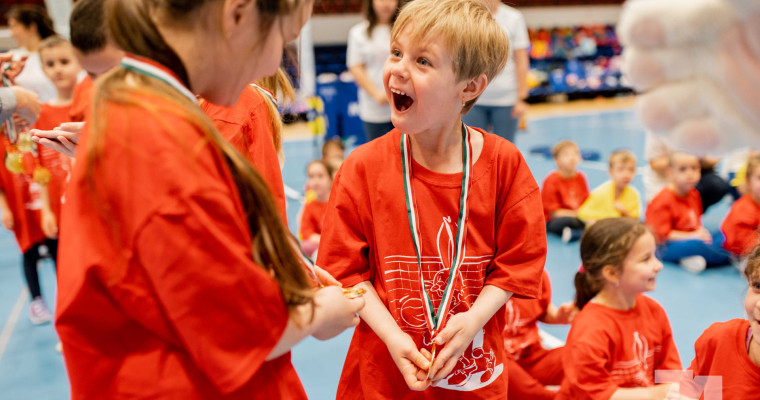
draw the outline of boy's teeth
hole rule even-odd
[[[405,92],[403,92],[399,90],[395,89],[391,89],[392,93],[403,95],[406,95]]]

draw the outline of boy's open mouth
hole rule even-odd
[[[414,102],[412,98],[406,95],[406,93],[396,89],[391,89],[393,96],[393,102],[394,106],[397,110],[401,112],[405,111],[411,107]]]

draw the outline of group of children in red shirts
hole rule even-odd
[[[272,181],[264,179],[275,200],[272,206],[246,191],[245,166],[217,139],[178,72],[146,58],[130,57],[100,84],[94,126],[85,130],[86,160],[101,169],[75,168],[63,222],[77,221],[63,248],[57,323],[72,384],[72,397],[305,398],[289,358],[289,348],[309,334],[325,340],[355,323],[354,312],[361,317],[348,351],[338,389],[338,399],[422,398],[559,398],[563,399],[672,398],[679,392],[698,397],[703,389],[686,380],[677,385],[655,381],[656,370],[682,370],[664,309],[642,293],[653,290],[662,265],[656,256],[656,233],[633,218],[596,218],[581,239],[582,268],[575,277],[576,302],[553,307],[549,280],[545,272],[547,218],[578,218],[579,201],[546,211],[541,202],[542,194],[517,147],[495,135],[462,124],[461,119],[506,61],[507,37],[482,3],[475,0],[416,0],[403,8],[391,33],[391,53],[382,76],[396,129],[349,154],[334,179],[319,240],[318,266],[313,271],[326,286],[310,292],[284,276],[291,253],[283,247],[282,213]],[[724,376],[723,396],[749,399],[760,385],[760,255],[749,256],[745,273],[752,285],[745,304],[748,318],[712,326],[697,343],[693,373]],[[232,108],[216,114],[213,122],[237,125],[226,138],[259,170],[276,160],[276,142],[270,147],[267,123],[256,126],[247,138]],[[543,349],[535,326],[537,321],[574,324],[562,349]],[[611,209],[634,216],[624,195],[630,172],[622,167],[613,177]],[[556,151],[562,179],[570,178],[581,157]],[[210,2],[200,6],[220,13],[232,28],[241,16]],[[343,298],[335,285],[364,293],[363,301]],[[249,146],[258,139],[270,157],[256,157]],[[263,91],[249,85],[246,93],[268,100]],[[314,183],[317,200],[325,200],[325,189]],[[131,46],[123,31],[115,30],[122,46]],[[745,366],[739,374],[722,358]],[[126,10],[135,5],[123,0],[114,2]],[[674,169],[689,163],[674,156]],[[560,385],[559,392],[547,391],[544,385]],[[134,129],[146,119],[151,122],[137,133]],[[251,12],[249,3],[238,2],[241,9]],[[192,75],[208,84],[210,76]],[[301,265],[289,273],[302,276]],[[166,112],[155,114],[146,103]],[[157,152],[145,157],[144,148]]]
[[[680,152],[673,152],[669,157],[668,177],[671,183],[664,188],[646,205],[645,222],[652,229],[658,244],[658,256],[661,260],[677,263],[689,272],[698,273],[711,265],[722,265],[734,262],[741,271],[746,260],[746,256],[758,241],[757,231],[760,225],[760,161],[755,157],[750,157],[747,164],[745,194],[734,203],[723,221],[720,231],[710,233],[701,223],[703,208],[699,192],[696,187],[700,177],[700,162],[696,156]],[[621,216],[638,218],[640,209],[638,192],[629,185],[635,172],[636,161],[632,154],[624,150],[613,153],[610,158],[609,171],[612,179],[589,193],[585,176],[575,168],[580,161],[580,152],[574,142],[564,141],[554,146],[554,154],[557,170],[546,177],[543,184],[542,195],[548,231],[562,236],[563,242],[580,238],[584,228],[600,219]]]

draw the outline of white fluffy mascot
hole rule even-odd
[[[644,94],[638,98],[637,107],[644,124],[674,147],[700,154],[708,153],[719,154],[744,146],[760,149],[760,0],[627,0],[618,28],[619,37],[624,46],[625,73],[637,89]]]

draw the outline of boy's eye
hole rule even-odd
[[[421,65],[428,66],[430,66],[431,65],[429,61],[428,60],[424,58],[420,58],[418,61]]]
[[[400,51],[396,49],[392,49],[391,51],[391,55],[395,57],[399,57],[401,56],[401,52]]]

